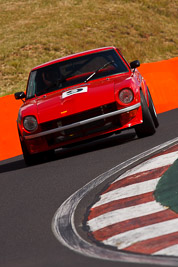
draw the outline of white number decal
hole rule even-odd
[[[88,88],[86,85],[85,87],[75,88],[77,89],[72,89],[68,91],[63,92],[62,94],[62,98],[65,98],[72,95],[76,94],[83,93],[87,92]]]

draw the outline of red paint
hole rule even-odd
[[[152,158],[167,154],[169,153],[178,151],[178,145],[176,145],[172,147],[167,149],[166,150],[159,153],[152,157]]]
[[[65,145],[81,141],[98,136],[130,127],[142,123],[142,114],[141,107],[135,108],[135,112],[132,111],[123,116],[118,115],[111,119],[106,119],[101,122],[107,125],[111,124],[113,127],[103,128],[96,125],[92,126],[85,125],[75,133],[75,128],[70,130],[70,136],[66,130],[60,133],[44,135],[43,138],[28,139],[27,141],[25,137],[43,132],[41,124],[47,122],[59,119],[62,126],[71,124],[67,122],[66,125],[61,119],[68,119],[68,116],[79,114],[86,111],[113,103],[116,105],[116,110],[121,110],[127,107],[135,105],[140,103],[140,88],[142,88],[144,93],[145,88],[143,84],[141,75],[137,69],[133,72],[115,47],[108,47],[84,52],[46,63],[33,69],[29,77],[36,77],[35,82],[29,79],[29,85],[33,88],[30,84],[44,84],[44,76],[45,69],[41,68],[52,66],[54,64],[69,64],[64,69],[64,65],[60,65],[60,70],[56,67],[55,71],[57,70],[61,73],[62,70],[66,73],[70,65],[69,62],[73,59],[79,59],[80,57],[90,55],[90,59],[86,62],[94,61],[92,56],[102,51],[106,53],[113,53],[117,59],[115,62],[119,65],[118,61],[125,62],[124,67],[119,67],[123,70],[118,74],[118,66],[116,71],[115,65],[110,68],[116,72],[108,72],[112,74],[103,74],[103,77],[91,79],[85,83],[84,82],[83,74],[70,77],[70,75],[66,74],[65,82],[64,85],[70,83],[71,79],[76,80],[76,82],[69,87],[62,87],[62,88],[52,92],[44,91],[44,85],[39,90],[38,86],[36,92],[29,96],[32,98],[26,100],[19,110],[19,116],[18,125],[20,137],[30,154],[37,153],[48,150],[59,148]],[[38,129],[32,133],[25,130],[23,122],[25,117],[29,115],[34,116],[38,122]],[[124,104],[119,98],[119,92],[124,88],[129,88],[133,93],[133,100],[128,104]],[[86,92],[74,94],[70,94],[66,97],[63,97],[65,93],[73,92],[76,88],[80,90],[84,87],[88,88]],[[94,64],[90,73],[85,73],[86,77],[85,78],[90,76],[96,68]],[[40,97],[36,95],[39,91],[43,93]],[[27,85],[26,95],[28,99],[29,94]],[[84,66],[84,63],[79,62],[76,64]],[[80,134],[85,132],[88,127],[89,129],[86,134]],[[60,138],[60,142],[56,142],[56,138]],[[73,122],[80,122],[79,118]],[[81,78],[82,75],[82,79],[78,82],[77,78]],[[101,75],[104,70],[100,70]],[[67,137],[62,139],[61,136]],[[39,71],[35,75],[35,71]],[[55,73],[53,69],[53,74]],[[70,71],[69,73],[74,73]],[[115,122],[117,118],[117,123]]]
[[[131,184],[135,184],[137,183],[146,181],[154,179],[162,176],[164,172],[166,172],[170,165],[162,167],[155,169],[146,171],[134,174],[126,177],[113,183],[109,186],[107,190],[106,190],[101,194],[104,194],[111,191],[116,189],[119,188],[127,186]]]
[[[105,204],[99,206],[94,208],[91,208],[90,213],[88,217],[88,220],[90,220],[103,214],[116,210],[130,207],[152,201],[154,200],[153,194],[152,192],[148,192],[150,193],[141,194],[137,196],[130,197],[118,200],[115,200]]]
[[[28,109],[25,105],[25,111],[23,111],[23,106],[21,110],[22,116],[26,116],[28,113],[32,113],[39,119],[39,123],[43,123],[50,120],[54,120],[59,118],[62,116],[61,112],[68,111],[62,115],[63,117],[73,115],[71,114],[77,113],[97,107],[106,104],[111,103],[115,101],[114,90],[114,79],[107,80],[109,81],[104,80],[96,81],[91,82],[88,86],[88,90],[87,94],[80,94],[72,95],[62,100],[62,95],[63,91],[59,91],[46,94],[46,97],[42,96],[38,97],[32,101],[28,101]],[[30,105],[33,104],[36,108],[32,111],[33,106]],[[65,91],[69,90],[71,88],[66,88]],[[126,78],[129,75],[125,75]]]
[[[153,238],[143,241],[136,243],[124,249],[126,251],[145,254],[152,254],[165,248],[178,244],[178,232],[176,232],[169,234],[160,236],[160,237]]]
[[[158,113],[164,112],[178,107],[178,92],[177,88],[178,80],[178,57],[171,59],[158,62],[141,64],[139,70],[143,76],[147,81],[150,90]],[[1,121],[4,130],[1,134],[0,143],[0,160],[4,160],[8,158],[14,157],[22,153],[18,136],[16,124],[16,120],[18,112],[21,102],[15,101],[13,94],[5,97],[0,97],[0,108],[2,116]],[[171,89],[171,93],[172,94],[168,93],[168,89]],[[4,135],[4,132],[7,133]]]
[[[149,225],[158,223],[166,221],[173,219],[178,218],[178,214],[177,214],[170,210],[167,210],[155,213],[154,213],[150,215],[141,216],[141,217],[128,220],[117,223],[101,229],[91,233],[96,240],[100,241],[103,241],[113,236],[132,230],[142,227],[148,226]],[[138,242],[138,244],[136,243],[129,247],[124,249],[128,251],[142,253],[142,251],[147,249],[146,247],[143,240],[143,242]],[[166,242],[168,241],[166,239],[165,243],[170,246],[170,243]],[[150,240],[150,246],[152,246],[152,242]],[[140,252],[139,248],[140,249],[142,250]],[[139,245],[139,243],[143,243]],[[154,240],[153,245],[155,241]],[[155,240],[157,239],[156,237]],[[178,239],[177,242],[178,244]]]

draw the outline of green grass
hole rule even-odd
[[[47,61],[66,55],[77,52],[94,48],[112,45],[119,47],[122,51],[128,61],[139,59],[141,63],[158,61],[175,57],[177,56],[178,48],[178,0],[96,0],[9,0],[0,0],[0,96],[13,93],[20,90],[25,90],[28,74],[32,67]]]
[[[178,178],[177,180],[178,174],[178,158],[171,166],[162,176],[157,185],[154,194],[156,201],[160,203],[163,206],[167,207],[177,213],[178,213]]]

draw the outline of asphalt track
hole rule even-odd
[[[142,139],[137,139],[133,130],[126,131],[119,135],[114,135],[110,137],[62,151],[57,151],[56,156],[53,160],[30,167],[25,166],[22,156],[20,156],[0,162],[0,208],[1,212],[0,223],[0,266],[5,267],[56,267],[71,266],[116,267],[134,267],[139,265],[137,264],[107,261],[87,257],[72,251],[58,242],[51,230],[51,222],[56,211],[63,202],[71,195],[80,188],[96,177],[117,165],[147,150],[163,143],[177,137],[178,131],[178,109],[159,114],[160,127],[158,128],[157,133],[153,136]],[[140,266],[151,266],[145,264]]]

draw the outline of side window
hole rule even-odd
[[[34,71],[32,72],[31,72],[28,83],[27,92],[27,96],[25,97],[30,98],[31,98],[35,96],[36,82],[35,83],[36,73],[38,72]]]

